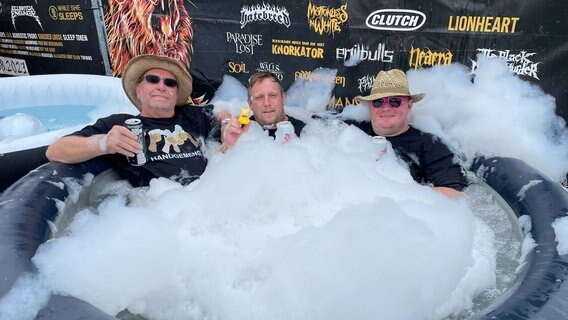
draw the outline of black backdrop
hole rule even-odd
[[[271,1],[167,0],[165,8],[153,6],[150,1],[133,1],[59,0],[0,0],[0,76],[10,76],[63,73],[103,74],[120,76],[121,71],[130,56],[145,52],[166,54],[177,57],[188,65],[196,83],[193,96],[210,98],[226,73],[245,83],[251,73],[260,70],[270,70],[280,75],[285,88],[301,77],[311,79],[314,68],[323,67],[337,69],[334,92],[327,108],[337,110],[348,104],[356,103],[354,97],[369,90],[375,73],[381,69],[399,68],[404,70],[429,67],[440,64],[460,63],[473,68],[478,54],[504,59],[520,77],[535,83],[557,99],[557,114],[568,120],[568,34],[568,2],[564,0],[544,1],[514,0],[399,0],[345,0]],[[353,59],[361,61],[354,66],[348,66]],[[132,13],[140,9],[139,21]]]

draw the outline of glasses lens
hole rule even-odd
[[[161,78],[159,76],[148,74],[150,75],[145,75],[144,78],[147,82],[153,84],[157,84],[160,82]],[[176,80],[171,78],[164,78],[163,81],[164,81],[164,85],[168,87],[177,87],[177,83],[178,84]]]
[[[379,98],[381,99],[373,100],[372,103],[373,107],[378,108],[379,108],[384,104],[384,100],[383,98]]]
[[[177,85],[177,81],[174,79],[169,78],[165,78],[164,81],[164,85],[168,86],[169,87],[176,87]]]
[[[400,106],[402,101],[403,100],[399,97],[392,97],[390,98],[389,99],[389,103],[391,107],[396,108]]]
[[[154,75],[147,75],[144,77],[146,81],[152,84],[156,84],[160,82],[160,78],[158,76]]]

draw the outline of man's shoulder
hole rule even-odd
[[[354,126],[371,136],[374,136],[375,134],[373,131],[371,122],[370,121],[366,121],[364,120],[360,121],[353,119],[348,119],[338,118],[345,124]]]
[[[436,139],[434,135],[430,133],[423,131],[412,126],[409,126],[408,130],[398,135],[389,138],[397,138],[402,140],[409,139],[420,139],[426,141],[432,141]]]
[[[411,126],[406,132],[394,138],[393,142],[394,144],[403,145],[407,148],[412,148],[419,149],[423,152],[434,155],[447,154],[454,154],[453,150],[443,139],[436,135],[413,127]]]
[[[298,125],[302,125],[302,126],[306,124],[304,121],[298,119],[291,116],[288,116],[288,121],[290,121],[294,126]]]
[[[386,138],[389,140],[395,149],[399,149],[405,153],[418,154],[423,154],[428,151],[432,149],[435,140],[433,135],[410,126],[406,131],[395,136],[390,136]]]
[[[294,129],[294,131],[297,136],[301,136],[302,131],[303,129],[306,125],[307,124],[303,121],[290,116],[287,116],[288,118]]]
[[[107,116],[97,119],[97,120],[94,124],[95,126],[99,124],[103,124],[109,126],[115,125],[118,124],[124,124],[124,123],[127,119],[134,118],[139,118],[137,117],[139,116],[125,113],[118,113],[116,114],[111,114]]]
[[[404,136],[404,134],[409,135],[432,135],[428,133],[412,126],[409,126],[408,130],[403,133]]]
[[[116,114],[111,114],[105,117],[103,117],[99,119],[100,121],[109,122],[123,122],[128,119],[132,118],[136,118],[139,116],[125,113],[118,113]]]
[[[180,106],[176,106],[176,110],[186,113],[203,113],[207,114],[213,111],[213,105],[203,105],[185,104],[187,105]]]
[[[187,105],[181,106],[176,107],[176,114],[183,117],[177,119],[184,119],[183,122],[190,126],[195,130],[200,131],[206,136],[212,128],[215,117],[213,113],[213,105],[191,105]]]
[[[98,119],[93,123],[86,126],[81,129],[68,135],[72,135],[89,136],[95,134],[104,133],[108,132],[114,125],[123,125],[125,121],[130,118],[136,118],[137,116],[130,114],[122,113],[117,114],[112,114]]]
[[[176,113],[181,114],[195,121],[195,120],[199,121],[201,120],[205,121],[209,121],[214,118],[213,109],[213,105],[196,105],[189,104],[185,105],[176,107]]]

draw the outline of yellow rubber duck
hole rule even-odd
[[[241,108],[241,112],[238,118],[238,122],[242,125],[245,125],[249,123],[250,121],[249,116],[250,108],[246,107],[248,108]]]

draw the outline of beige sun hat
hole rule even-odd
[[[420,101],[425,95],[425,93],[414,94],[410,94],[407,77],[403,71],[398,69],[393,69],[388,71],[380,71],[377,75],[372,86],[371,93],[367,96],[358,96],[355,98],[362,100],[374,100],[390,96],[410,96],[414,102]]]
[[[175,105],[182,105],[186,103],[192,91],[192,78],[188,71],[180,62],[165,56],[144,54],[132,58],[127,65],[123,73],[122,80],[122,85],[125,92],[128,97],[139,110],[141,109],[141,101],[137,98],[136,91],[136,86],[146,71],[152,69],[162,69],[171,72],[175,77],[178,83],[177,92],[178,98]]]

